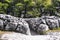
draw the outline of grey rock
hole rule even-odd
[[[12,18],[12,16],[10,15],[4,15],[6,16],[2,19],[4,19],[8,20]]]
[[[59,26],[60,22],[60,18],[55,16],[43,16],[39,18],[20,18],[9,15],[4,14],[0,14],[0,19],[1,19],[0,23],[0,27],[3,27],[0,29],[4,29],[8,31],[9,30],[11,30],[12,32],[12,30],[24,33],[25,34],[26,34],[30,35],[31,33],[30,34],[30,29],[34,31],[37,31],[41,24],[43,24],[44,26],[43,27],[45,27],[45,25],[48,25],[48,26],[50,29],[59,28],[60,24]],[[42,27],[41,29],[43,31]],[[45,29],[44,28],[44,30],[45,30]]]
[[[39,18],[39,20],[36,20],[41,24],[46,24],[46,23],[45,19]]]
[[[8,23],[5,28],[5,30],[9,31],[13,31],[25,34],[30,35],[32,35],[30,33],[30,29],[28,23],[26,22],[21,18],[18,20],[19,19],[14,20],[14,18],[12,21],[8,22]]]
[[[16,31],[20,33],[27,34],[26,31],[27,33],[27,29],[24,25],[18,24],[17,29],[16,27]]]
[[[17,26],[17,23],[13,22],[15,23],[11,22],[7,24],[5,28],[5,30],[10,31],[14,31]]]
[[[34,30],[36,30],[40,24],[46,24],[45,20],[40,18],[30,18],[32,19],[28,20],[28,24],[30,25],[30,29],[31,28]]]
[[[45,24],[40,24],[37,30],[38,33],[42,33],[43,31],[43,33],[49,30],[48,26]]]
[[[45,19],[58,19],[58,17],[54,16],[43,16],[40,18]]]
[[[0,19],[0,30],[4,29],[3,28],[3,20]]]
[[[28,35],[31,35],[29,26],[27,22],[25,21],[23,21],[25,20],[20,18],[19,22],[18,20],[18,25],[16,31],[21,32]]]
[[[59,25],[58,20],[54,19],[46,19],[46,22],[50,29],[59,28]]]
[[[18,33],[11,33],[7,34],[8,33],[4,34],[1,36],[1,39],[4,40],[60,40],[60,35],[59,35],[54,34],[56,35],[39,35],[31,36]],[[57,31],[57,34],[58,34],[60,33],[60,32],[58,33]]]
[[[25,35],[17,33],[13,33],[9,34],[3,34],[1,38],[1,39],[12,40],[46,40],[50,38],[49,36],[45,35],[46,36],[41,35],[37,36],[39,35],[33,36]]]
[[[60,17],[58,20],[59,26],[60,28]]]
[[[1,14],[0,13],[0,18],[4,18],[5,15]]]
[[[6,20],[4,20],[4,25],[6,25],[11,21]]]

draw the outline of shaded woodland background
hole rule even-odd
[[[60,0],[0,0],[0,14],[7,14],[18,17],[27,18],[34,18],[44,16],[53,16],[51,15],[60,17]]]

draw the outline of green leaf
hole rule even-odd
[[[21,3],[17,3],[16,6],[23,6],[23,4]]]
[[[3,4],[4,9],[7,9],[9,5],[6,3]]]
[[[24,5],[25,4],[20,3],[16,3],[18,4],[15,4],[15,7],[22,10]]]
[[[2,8],[3,4],[3,3],[0,2],[0,8]]]
[[[25,3],[30,1],[28,0],[24,0]]]
[[[14,1],[15,0],[4,0],[9,3],[10,3]]]
[[[29,6],[36,6],[36,3],[33,1],[29,3]]]
[[[52,0],[45,0],[44,2],[43,0],[43,5],[46,7],[50,6],[51,4],[52,6]]]

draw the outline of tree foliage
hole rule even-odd
[[[19,17],[25,17],[23,18],[27,17],[25,18],[34,17],[39,17],[43,15],[47,15],[45,14],[49,15],[48,14],[51,16],[52,15],[56,15],[60,16],[60,15],[58,15],[60,12],[60,0],[0,0],[0,13],[4,14],[8,14]]]

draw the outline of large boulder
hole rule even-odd
[[[46,23],[49,27],[51,29],[59,28],[59,24],[57,19],[46,19]]]
[[[18,25],[16,31],[18,31],[24,33],[28,35],[31,35],[29,25],[26,21],[23,21],[25,20],[21,18],[19,19],[18,20]]]
[[[12,16],[10,15],[6,15],[2,18],[8,20],[12,18]]]
[[[11,21],[8,20],[4,20],[4,26],[5,26]]]
[[[5,28],[5,30],[10,31],[14,31],[17,26],[17,23],[13,22],[15,23],[11,22],[7,24]]]
[[[16,32],[20,32],[21,33],[26,34],[27,30],[26,26],[25,28],[24,25],[18,24],[17,28],[16,29],[15,28]]]
[[[32,19],[28,20],[28,23],[31,29],[32,28],[34,30],[36,30],[40,24],[46,24],[45,20],[40,18],[30,18]]]
[[[24,30],[21,32],[23,32],[26,34],[30,35],[30,29],[28,24],[25,20],[24,22],[24,19],[16,17],[9,15],[4,14],[0,14],[0,19],[4,20],[3,21],[3,23],[1,20],[1,25],[0,26],[2,27],[2,22],[4,25],[3,24],[4,30],[11,31],[16,31],[20,32],[22,31],[20,30]],[[20,29],[20,27],[21,27],[21,28]],[[2,29],[3,28],[1,28],[1,29]]]
[[[45,34],[47,30],[48,31],[49,30],[48,26],[45,24],[40,24],[38,28],[37,27],[37,32],[41,34]]]
[[[30,28],[33,28],[31,29],[36,30],[40,23],[37,23],[37,19],[32,18],[34,19],[29,20],[29,24]]]
[[[9,15],[4,14],[0,14],[0,19],[5,20],[9,20],[10,21],[14,20],[18,20],[17,17],[16,17]]]
[[[1,19],[5,17],[5,15],[1,14],[0,13],[0,17]]]
[[[5,28],[5,30],[9,31],[13,31],[25,34],[30,35],[31,35],[30,32],[29,26],[27,22],[23,21],[25,20],[21,18],[17,20],[13,20],[9,22],[7,23],[9,24],[5,23],[7,24]]]
[[[59,28],[59,22],[60,24],[59,17],[53,16],[43,16],[40,18],[45,19],[46,23],[49,27],[50,29]]]

